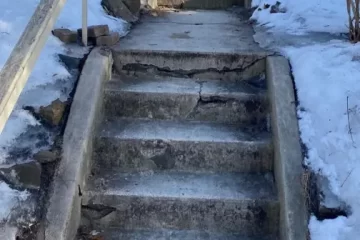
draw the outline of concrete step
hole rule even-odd
[[[270,133],[264,132],[259,132],[250,128],[246,129],[233,125],[188,121],[179,121],[128,119],[121,118],[104,122],[95,140],[93,157],[96,166],[108,168],[116,167],[126,171],[159,170],[200,171],[212,171],[219,172],[223,171],[240,172],[264,172],[271,171],[273,167],[273,151]]]
[[[100,233],[99,236],[101,236],[107,240],[276,240],[276,237],[250,237],[237,234],[220,233],[208,232],[204,231],[174,230],[163,229],[161,230],[140,230],[134,231],[114,229],[106,229],[105,231]]]
[[[107,116],[132,117],[158,119],[165,119],[211,121],[226,123],[238,123],[257,124],[262,123],[266,128],[267,103],[266,93],[264,89],[256,88],[245,82],[232,82],[213,80],[206,80],[202,81],[185,78],[178,78],[132,77],[122,76],[108,82],[105,88],[105,109]]]
[[[271,174],[236,174],[232,173],[212,174],[202,174],[171,172],[119,173],[115,171],[106,170],[97,174],[89,180],[87,189],[83,193],[83,224],[89,224],[88,219],[92,219],[91,223],[95,228],[113,227],[130,230],[139,229],[160,229],[165,228],[175,230],[193,230],[210,231],[226,233],[238,233],[249,236],[273,234],[277,233],[279,218],[279,207],[272,176]],[[112,209],[101,217],[96,217],[103,209]],[[96,208],[98,212],[91,210]]]
[[[253,31],[246,18],[241,18],[241,14],[225,11],[172,11],[168,10],[161,13],[158,17],[144,16],[139,24],[135,26],[133,30],[116,45],[112,48],[114,59],[114,67],[117,72],[123,72],[129,74],[140,72],[166,76],[208,79],[229,79],[238,81],[251,78],[262,74],[265,69],[265,58],[268,54],[253,41]]]
[[[156,0],[158,1],[158,5],[161,6],[171,7],[185,9],[226,9],[235,5],[240,6],[244,6],[244,0]]]

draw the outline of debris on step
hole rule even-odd
[[[96,38],[102,36],[109,35],[110,33],[110,31],[108,25],[92,25],[87,28],[88,32],[88,37],[91,38]],[[77,32],[80,37],[82,34],[82,29],[78,29]]]
[[[72,31],[69,29],[61,28],[59,29],[54,29],[52,32],[53,35],[58,38],[58,39],[66,44],[77,43],[78,39],[78,35],[76,31]]]
[[[27,162],[14,165],[10,167],[0,167],[0,178],[8,184],[15,189],[35,189],[35,190],[40,188],[41,179],[41,175],[42,169],[39,163],[35,161],[30,161],[32,162]]]
[[[55,99],[50,105],[43,107],[45,106],[40,107],[39,112],[39,117],[47,123],[51,125],[52,126],[58,126],[63,118],[67,104],[67,102],[63,102],[59,99]]]
[[[138,14],[140,10],[140,5],[138,11],[136,12],[132,12],[124,2],[126,0],[101,0],[101,4],[107,13],[112,16],[121,18],[126,21],[130,23],[134,23],[138,21]]]
[[[112,32],[111,34],[105,36],[101,36],[96,38],[95,42],[97,46],[110,46],[114,45],[118,42],[120,38],[120,34],[116,32]]]

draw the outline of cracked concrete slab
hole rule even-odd
[[[264,72],[265,66],[265,57],[271,53],[264,51],[254,41],[252,28],[241,13],[234,11],[164,11],[159,17],[145,16],[138,25],[134,27],[133,31],[112,48],[114,57],[114,66],[116,71],[128,73],[142,72],[175,77],[184,77],[210,79],[242,80],[257,76]]]
[[[123,117],[135,117],[159,119],[172,119],[212,121],[226,123],[252,123],[250,124],[264,123],[266,119],[267,102],[265,90],[261,88],[253,86],[246,82],[236,82],[213,80],[198,80],[186,78],[160,77],[152,77],[146,76],[136,77],[120,76],[107,83],[105,90],[105,98],[104,102],[106,115],[111,118],[116,116]]]
[[[116,50],[131,50],[129,49],[152,51],[173,51],[217,53],[264,52],[254,41],[252,37],[254,33],[252,27],[236,13],[228,11],[185,11],[175,12],[170,10],[164,12],[158,17],[147,16],[142,19],[140,24],[135,27],[131,33],[127,36],[116,46]]]

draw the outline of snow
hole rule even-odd
[[[270,13],[270,9],[262,9],[265,3],[273,4],[277,1],[253,0],[253,4],[262,7],[261,11],[256,10],[251,18],[258,21],[257,32],[254,37],[262,45],[280,52],[289,58],[292,68],[299,101],[298,111],[300,132],[301,138],[308,148],[308,153],[305,159],[306,164],[313,170],[319,173],[328,180],[330,191],[339,199],[347,204],[351,210],[348,217],[337,217],[336,219],[320,221],[312,216],[309,225],[312,240],[357,240],[360,233],[360,200],[358,196],[360,189],[360,95],[360,45],[348,43],[347,39],[341,38],[341,34],[347,33],[347,18],[346,2],[342,0],[287,0],[281,1],[281,7],[286,8],[286,13]]]
[[[88,52],[88,48],[83,48],[79,46],[66,46],[56,38],[50,35],[44,48],[41,53],[15,108],[8,121],[1,135],[0,142],[0,166],[17,162],[20,159],[9,159],[9,154],[10,148],[14,145],[18,145],[17,139],[30,129],[37,132],[46,131],[33,116],[23,109],[24,106],[31,106],[36,108],[48,105],[54,100],[58,98],[62,100],[66,100],[73,86],[76,77],[67,70],[59,61],[57,54],[61,53],[66,55],[81,56]],[[10,0],[0,0],[0,70],[2,68],[36,8],[40,0],[31,0],[21,1],[21,6]],[[104,24],[108,24],[112,31],[116,31],[123,35],[127,33],[128,25],[125,21],[108,16],[104,11],[100,4],[101,0],[88,0],[88,25]],[[55,28],[69,28],[75,30],[81,26],[81,6],[82,2],[78,0],[68,0],[62,11],[55,25]],[[15,198],[26,198],[26,193],[12,190],[4,183],[0,181],[0,220],[6,218],[10,210],[16,203]],[[33,153],[38,150],[32,140],[22,144],[30,148]]]

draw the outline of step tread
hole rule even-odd
[[[89,181],[86,193],[90,196],[96,195],[121,196],[127,196],[165,198],[173,199],[176,198],[184,199],[223,200],[237,201],[244,200],[254,200],[277,201],[274,183],[270,173],[262,174],[216,173],[193,173],[164,171],[160,172],[126,173],[122,173],[107,170],[97,174]]]
[[[188,78],[162,77],[155,77],[150,76],[142,77],[117,76],[106,84],[106,91],[114,93],[121,92],[145,93],[164,94],[177,94],[196,95],[203,98],[210,97],[220,97],[237,99],[246,98],[264,98],[266,93],[263,89],[256,88],[252,86],[244,81],[240,81],[236,82],[232,81],[210,80],[199,80]]]
[[[191,230],[170,230],[166,229],[156,230],[142,230],[130,231],[114,229],[106,229],[97,235],[103,237],[107,240],[170,240],[168,239],[175,240],[276,240],[276,237],[252,237],[244,236],[237,234],[221,233],[201,231]]]
[[[100,130],[100,137],[123,139],[124,140],[132,139],[143,140],[185,141],[205,142],[234,143],[246,143],[250,144],[254,143],[259,144],[269,144],[271,141],[271,135],[267,132],[260,132],[253,128],[247,128],[236,125],[206,122],[190,121],[178,121],[158,120],[123,118],[115,118],[117,119],[108,120],[103,123]]]
[[[140,51],[163,51],[221,53],[235,53],[239,54],[244,53],[251,54],[255,52],[264,52],[253,39],[253,32],[252,27],[248,24],[244,17],[235,12],[223,11],[185,11],[170,10],[164,11],[156,17],[148,16],[143,18],[141,22],[118,44],[112,48],[116,51],[125,51],[129,50]]]

